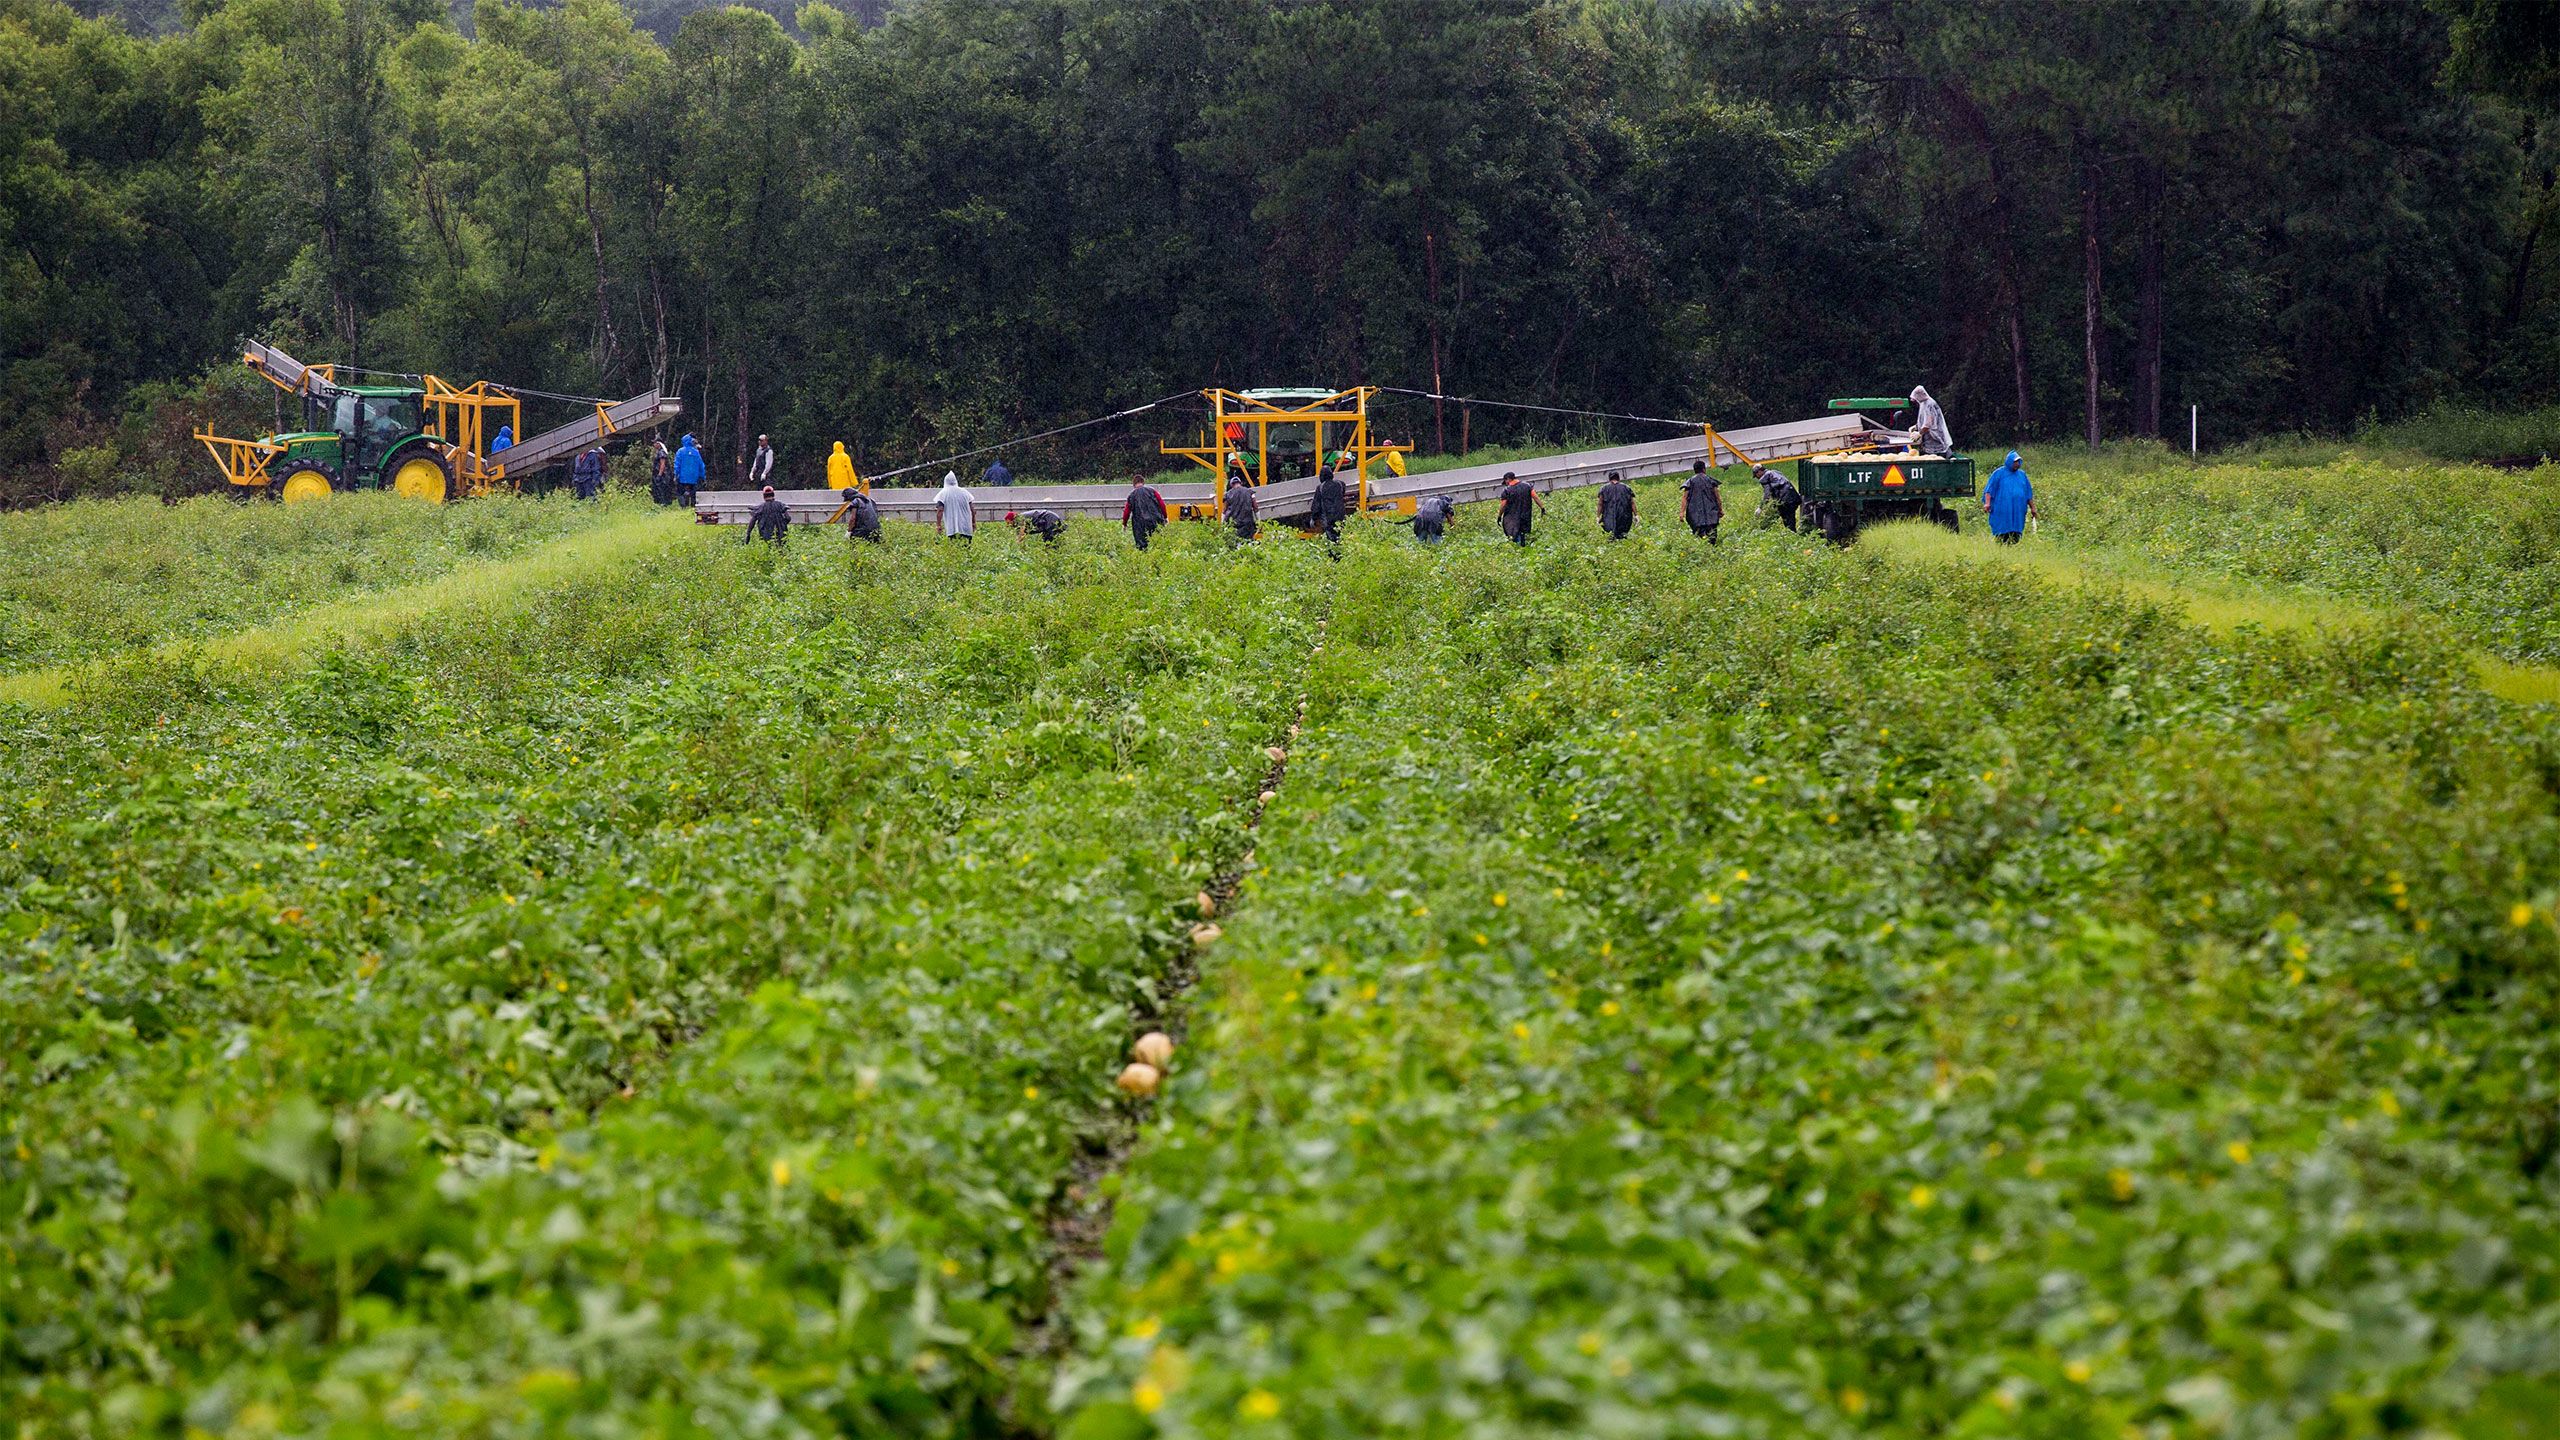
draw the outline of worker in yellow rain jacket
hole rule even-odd
[[[835,442],[832,453],[826,463],[827,484],[830,489],[839,491],[857,488],[860,482],[843,442]]]

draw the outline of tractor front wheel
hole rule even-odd
[[[403,497],[443,504],[454,495],[453,473],[449,462],[430,451],[419,449],[397,460],[391,476],[392,489]]]
[[[276,474],[270,482],[269,493],[285,503],[292,504],[325,499],[331,496],[338,486],[338,474],[332,468],[317,462],[304,461],[291,464]]]

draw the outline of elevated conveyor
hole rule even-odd
[[[492,479],[520,479],[544,467],[570,459],[579,452],[611,436],[645,430],[682,415],[682,402],[653,391],[609,405],[597,405],[591,414],[526,439],[508,449],[485,457],[486,474]]]
[[[1549,491],[1600,485],[1613,470],[1632,481],[1686,472],[1699,460],[1713,468],[1740,458],[1763,463],[1904,443],[1908,432],[1886,429],[1861,415],[1845,414],[1774,425],[1401,476],[1374,475],[1367,484],[1369,509],[1406,512],[1425,495],[1445,495],[1461,503],[1494,499],[1506,471]],[[1046,508],[1071,516],[1117,520],[1129,486],[1121,483],[971,488],[978,525],[1000,524],[1006,512]],[[1259,514],[1264,521],[1288,521],[1309,515],[1315,482],[1312,477],[1271,483],[1256,490]],[[934,524],[936,487],[879,487],[870,492],[883,517]],[[756,491],[706,491],[697,498],[696,519],[705,524],[743,524],[762,496]],[[842,505],[842,495],[832,490],[776,491],[791,508],[795,524],[825,524]],[[1202,481],[1158,484],[1170,512],[1205,511],[1216,502],[1211,485]]]

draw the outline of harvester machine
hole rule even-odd
[[[654,391],[616,403],[594,403],[593,413],[494,452],[489,448],[502,426],[511,432],[521,426],[521,401],[511,389],[483,380],[458,388],[432,375],[419,375],[415,386],[341,383],[332,364],[306,365],[274,347],[253,340],[245,346],[244,363],[301,404],[300,427],[252,440],[195,432],[233,487],[289,502],[321,499],[343,490],[380,488],[435,503],[519,486],[524,477],[614,436],[646,430],[683,413],[680,401]]]

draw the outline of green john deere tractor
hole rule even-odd
[[[313,384],[303,395],[303,429],[274,434],[265,443],[283,448],[267,460],[268,494],[289,503],[323,498],[341,490],[387,488],[414,498],[442,501],[454,492],[454,473],[439,439],[421,428],[422,388]]]

